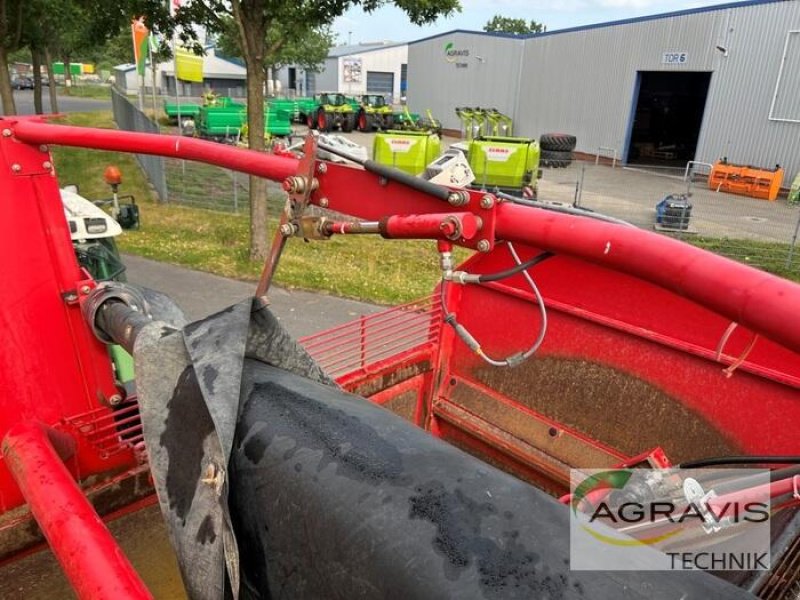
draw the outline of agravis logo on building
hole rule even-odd
[[[469,57],[469,49],[456,49],[453,42],[448,42],[444,48],[446,62],[455,63],[457,59],[461,58],[465,58]]]

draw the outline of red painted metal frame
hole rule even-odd
[[[357,168],[330,163],[314,171],[318,184],[310,203],[376,222],[398,215],[440,215],[457,211],[479,217],[483,226],[474,239],[453,242],[471,248],[483,240],[490,251],[498,241],[514,241],[525,259],[544,249],[559,255],[535,269],[552,316],[552,330],[540,352],[545,357],[586,358],[652,382],[734,437],[744,450],[772,449],[798,452],[798,445],[789,430],[799,411],[796,386],[800,376],[796,353],[800,350],[800,286],[651,232],[497,201],[481,202],[485,194],[470,191],[468,204],[455,209],[446,202]],[[27,302],[50,310],[39,324],[26,312],[22,324],[8,328],[51,341],[73,361],[44,374],[24,400],[0,397],[0,436],[20,418],[34,418],[48,424],[96,408],[99,399],[113,392],[108,361],[82,321],[78,302],[63,300],[87,284],[73,256],[46,150],[41,143],[160,155],[202,161],[279,181],[301,174],[297,158],[263,154],[187,138],[51,125],[35,119],[2,118],[0,181],[6,198],[35,198],[43,233],[31,264],[22,267],[7,259],[9,270],[2,278],[3,305],[17,309]],[[415,347],[391,346],[405,340],[382,331],[383,352],[368,361],[362,331],[353,334],[362,346],[352,356],[346,348],[316,347],[340,367],[339,378],[353,384],[385,375],[411,357],[430,355],[432,372],[412,378],[421,391],[414,420],[435,434],[465,446],[473,446],[531,478],[552,484],[562,477],[558,467],[543,475],[531,466],[538,461],[502,432],[481,438],[487,428],[447,398],[450,379],[470,380],[468,370],[480,363],[446,327],[435,332],[438,343],[423,335]],[[455,287],[448,295],[447,307],[495,352],[519,351],[531,332],[519,326],[535,312],[525,281],[518,277],[492,286]],[[126,451],[104,462],[93,447],[83,446],[74,461],[74,476],[133,465],[134,457]],[[47,368],[47,352],[28,341],[33,364],[16,366],[10,378],[0,370],[0,384],[16,390]],[[501,248],[468,261],[470,272],[493,272],[512,265],[506,251]],[[21,499],[0,468],[0,509],[18,504]],[[647,304],[686,313],[663,328],[647,311]],[[13,288],[14,279],[24,280],[36,267],[47,273],[20,292]],[[742,374],[731,380],[715,370],[715,361],[740,367]],[[427,226],[406,228],[404,233],[441,238],[441,230]],[[642,305],[620,310],[614,299],[628,293]],[[67,389],[56,402],[40,402],[60,381]],[[617,458],[621,454],[588,437],[585,442]],[[8,214],[37,223],[28,208]],[[761,337],[751,353],[742,350],[755,334]],[[764,439],[771,426],[780,429],[774,440]],[[393,391],[407,391],[412,383],[400,383]],[[695,381],[674,376],[692,372]],[[593,288],[585,298],[578,286]],[[377,396],[382,402],[391,398],[389,392]],[[0,313],[9,322],[17,313]],[[497,402],[514,403],[497,393]],[[360,369],[345,369],[355,359]],[[728,337],[732,322],[740,328]]]
[[[44,428],[38,423],[22,422],[12,428],[3,439],[3,452],[14,476],[24,494],[28,504],[71,584],[82,599],[103,600],[148,599],[152,597],[104,524],[87,500],[59,457]]]
[[[795,307],[800,305],[800,286],[780,278],[657,234],[628,227],[500,202],[496,207],[496,239],[515,241],[560,254],[574,257],[648,281],[694,301],[795,351],[800,351],[800,319],[795,318]],[[214,143],[180,137],[52,125],[32,119],[3,120],[19,141],[36,144],[49,143],[128,152],[156,154],[211,163],[279,181],[297,172],[298,160],[290,158],[225,147]],[[330,209],[369,220],[377,220],[393,214],[421,214],[441,212],[445,203],[399,184],[388,182],[364,170],[329,163],[324,174],[318,174],[319,187],[312,196],[312,204],[324,197]],[[476,196],[471,194],[470,205],[474,205]]]

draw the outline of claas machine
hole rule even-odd
[[[321,161],[317,136],[311,132],[300,153],[265,154],[195,139],[50,124],[33,118],[0,119],[0,237],[2,241],[0,377],[0,553],[8,561],[45,538],[80,599],[150,598],[150,593],[106,528],[103,517],[157,498],[190,598],[752,598],[793,598],[798,588],[798,472],[800,405],[800,286],[663,236],[565,207],[504,199],[481,191],[443,187],[367,160],[358,166]],[[55,144],[198,160],[281,182],[289,198],[254,297],[192,324],[164,294],[117,282],[96,282],[76,261],[49,148]],[[771,479],[761,491],[773,497],[771,569],[723,572],[583,571],[570,569],[568,486],[570,467],[739,465],[754,462],[770,470]],[[319,243],[337,235],[368,235],[378,244],[425,239],[443,277],[430,295],[298,341],[289,338],[269,309],[270,282],[287,243]],[[116,342],[135,359],[135,386],[121,386],[105,348]],[[746,478],[729,483],[728,492],[747,496],[754,485]],[[474,251],[462,265],[453,260],[455,246]],[[14,595],[15,581],[3,581],[1,596]]]

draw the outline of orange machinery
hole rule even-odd
[[[783,180],[784,170],[778,165],[773,169],[762,169],[750,166],[735,165],[722,161],[716,161],[709,176],[709,188],[716,190],[772,201],[776,200],[779,191]]]

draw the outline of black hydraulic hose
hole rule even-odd
[[[145,326],[152,322],[151,318],[139,311],[135,310],[121,301],[110,300],[103,303],[98,309],[95,316],[95,326],[109,337],[115,343],[123,347],[128,353],[132,353],[135,341],[138,334]]]
[[[497,281],[513,276],[534,266],[555,255],[548,251],[544,251],[533,258],[504,271],[488,274],[482,274],[478,276],[478,283],[485,283]]]
[[[317,147],[330,153],[352,161],[364,167],[364,169],[388,180],[396,182],[441,200],[448,201],[452,192],[446,188],[409,174],[389,166],[381,164],[371,160],[364,160],[353,156],[346,152],[339,149],[320,142]]]
[[[727,456],[713,457],[684,462],[678,465],[679,468],[701,468],[715,466],[742,465],[749,464],[800,464],[800,456],[790,456],[784,455],[782,456]]]
[[[757,474],[746,477],[735,479],[713,486],[714,492],[718,495],[734,492],[751,487],[761,485],[765,483],[765,477],[761,474]],[[773,470],[769,471],[769,482],[775,482],[793,477],[800,474],[800,466],[796,466],[786,468]],[[723,471],[718,471],[721,476]]]

